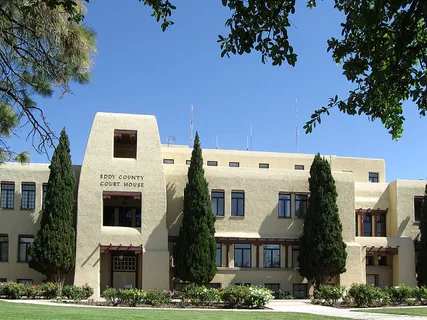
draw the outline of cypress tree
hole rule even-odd
[[[427,286],[427,185],[426,185],[424,198],[423,201],[419,227],[420,231],[420,250],[417,261],[417,280],[419,286]]]
[[[59,142],[53,154],[50,166],[50,170],[45,201],[45,207],[43,210],[40,228],[34,241],[30,246],[29,251],[31,258],[28,266],[45,275],[49,281],[57,282],[61,288],[68,272],[74,267],[75,259],[75,231],[73,227],[73,211],[75,200],[74,194],[76,181],[72,166],[69,141],[64,128],[60,136]]]
[[[212,211],[211,201],[208,188],[208,184],[204,176],[202,151],[198,133],[196,132],[195,140],[191,158],[191,162],[188,171],[188,181],[184,190],[184,198],[183,219],[176,245],[176,257],[175,261],[177,274],[181,280],[191,282],[200,285],[209,283],[215,275],[217,270],[216,263],[215,220]]]
[[[337,195],[335,181],[332,175],[330,165],[326,159],[317,154],[314,159],[310,171],[309,185],[310,195],[310,200],[308,206],[300,242],[299,271],[302,276],[313,282],[315,289],[318,289],[321,284],[325,284],[327,280],[346,271],[346,257],[347,259],[346,246],[342,237],[342,225],[339,217],[338,208],[336,201]]]

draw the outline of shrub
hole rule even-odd
[[[51,282],[46,282],[48,283],[43,283],[39,285],[40,292],[40,296],[44,297],[46,299],[52,299],[57,297],[59,292],[58,284]]]
[[[118,290],[114,288],[107,288],[102,292],[101,297],[105,298],[107,301],[108,302],[115,304],[118,302],[117,299]]]
[[[341,286],[321,285],[315,294],[315,297],[320,300],[323,301],[323,304],[332,306],[336,304],[338,300],[342,299],[345,291],[345,287]]]
[[[200,306],[208,306],[212,305],[220,300],[220,297],[218,289],[211,288],[207,288],[204,286],[200,286],[193,284],[189,284],[180,292],[181,302],[182,305],[186,305],[188,302],[193,305]]]
[[[413,296],[413,290],[412,288],[405,285],[401,285],[394,287],[390,287],[386,290],[390,297],[391,301],[393,305],[403,304],[408,298],[412,298]]]
[[[155,307],[157,307],[163,305],[167,305],[171,303],[172,298],[172,294],[169,290],[151,289],[146,293],[145,302]]]
[[[42,293],[40,286],[36,285],[27,285],[24,290],[25,290],[24,294],[27,298],[32,299],[38,298],[41,297]]]
[[[260,287],[234,286],[229,286],[223,290],[221,294],[221,297],[226,307],[239,307],[260,308],[266,305],[273,298],[271,290],[264,288]]]
[[[132,289],[121,289],[117,291],[116,295],[118,300],[120,304],[128,305],[129,306],[134,307],[138,304],[142,303],[146,297],[146,293],[142,290],[134,288]]]
[[[8,299],[18,299],[22,297],[26,292],[25,287],[23,284],[12,282],[7,282],[2,284],[1,294],[7,298]]]
[[[427,287],[423,286],[421,287],[415,287],[413,290],[413,294],[417,301],[424,305],[427,305]]]
[[[388,300],[387,293],[382,291],[379,287],[375,287],[371,285],[363,284],[352,284],[348,292],[349,297],[357,307],[370,306],[378,306],[386,304],[387,300]]]
[[[81,287],[72,285],[68,285],[63,287],[62,294],[64,296],[68,299],[75,300],[84,300],[89,298],[93,293],[93,288],[86,284],[82,286]]]

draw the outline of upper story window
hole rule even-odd
[[[31,258],[28,254],[28,248],[32,242],[33,242],[34,238],[33,236],[27,236],[19,235],[19,242],[18,257],[18,261],[21,262],[27,262],[31,260]]]
[[[264,247],[264,268],[280,268],[280,244],[265,244]]]
[[[306,195],[295,194],[295,216],[298,218],[304,218],[307,210],[308,200],[308,196]]]
[[[0,234],[0,262],[7,262],[8,260],[8,252],[9,246],[8,235],[4,234]]]
[[[386,222],[388,209],[363,209],[361,208],[356,210],[355,221],[356,232],[356,236],[369,237],[387,237]]]
[[[251,266],[251,244],[235,244],[234,247],[234,266],[237,267],[246,268],[250,268]]]
[[[190,165],[191,164],[191,160],[186,160],[186,165]]]
[[[414,221],[419,222],[421,217],[422,207],[423,201],[423,197],[421,196],[417,196],[415,197],[414,198]]]
[[[45,200],[47,192],[47,185],[45,182],[42,186],[42,209],[45,209]]]
[[[14,200],[15,186],[14,182],[2,182],[1,185],[1,208],[4,209],[13,209],[14,207]]]
[[[239,167],[240,165],[240,163],[238,162],[229,162],[229,167]]]
[[[174,164],[174,159],[163,159],[163,163],[166,164]]]
[[[376,220],[377,224],[376,231],[376,236],[379,237],[385,237],[386,235],[386,215],[382,215],[382,214],[380,215],[376,215]]]
[[[232,201],[231,216],[244,216],[244,192],[242,191],[232,191],[232,196],[231,194]]]
[[[224,191],[212,191],[211,197],[212,199],[212,209],[214,216],[224,216]]]
[[[207,166],[218,166],[218,161],[207,161]]]
[[[217,267],[221,267],[222,265],[222,245],[221,243],[217,243],[216,246],[216,265]]]
[[[291,216],[291,194],[284,194],[280,193],[279,196],[279,202],[278,206],[279,210],[279,217],[290,218]]]
[[[141,227],[141,192],[113,192],[103,191],[103,226],[133,227],[137,228]]]
[[[267,163],[259,163],[259,168],[264,168],[268,169],[269,168],[269,164]]]
[[[35,208],[35,197],[36,187],[35,183],[22,183],[21,188],[22,188],[21,209],[26,210],[34,210]]]
[[[296,170],[304,170],[304,165],[295,165],[294,168]]]
[[[370,215],[366,215],[362,217],[363,229],[363,236],[366,237],[371,237],[372,235],[372,216]]]
[[[373,256],[366,256],[365,262],[367,266],[368,265],[369,266],[374,265],[373,258]]]
[[[379,181],[379,174],[376,172],[369,172],[369,182],[376,183],[380,182]]]
[[[137,149],[137,130],[114,130],[114,158],[132,158],[136,159]]]
[[[387,264],[387,256],[378,256],[378,265],[382,266],[386,266]]]

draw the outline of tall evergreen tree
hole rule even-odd
[[[56,148],[53,155],[50,166],[50,172],[45,200],[45,207],[42,214],[40,228],[34,241],[29,248],[29,254],[31,258],[29,265],[32,268],[46,276],[48,280],[56,282],[62,285],[68,272],[74,267],[75,259],[75,231],[73,227],[73,212],[75,200],[74,196],[76,183],[71,161],[70,146],[68,138],[64,128],[60,136],[59,143]]]
[[[184,190],[184,199],[183,218],[182,225],[180,229],[179,238],[176,244],[176,257],[175,261],[177,273],[180,279],[201,285],[209,283],[215,275],[217,270],[216,265],[216,260],[215,223],[215,219],[212,212],[212,207],[208,188],[208,184],[204,176],[202,151],[198,133],[196,133],[190,165],[188,171],[188,181]]]
[[[336,203],[337,193],[329,162],[317,153],[311,166],[309,182],[310,198],[303,228],[303,233],[300,239],[299,271],[302,276],[313,282],[316,289],[330,278],[340,274],[346,271],[346,257],[347,259],[346,246],[342,237],[342,225],[339,217],[338,208]]]
[[[417,277],[418,285],[423,286],[427,286],[427,185],[426,185],[421,214],[419,227],[420,231],[420,250],[417,261]]]

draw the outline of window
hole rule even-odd
[[[28,210],[34,210],[35,208],[35,194],[36,188],[35,183],[23,183],[21,186],[22,190],[21,207],[21,209]]]
[[[26,285],[31,285],[33,284],[33,280],[31,279],[17,279],[17,283],[23,284]]]
[[[218,166],[218,162],[216,161],[207,161],[207,166]]]
[[[28,254],[28,249],[29,245],[33,242],[34,238],[33,236],[26,236],[20,235],[19,238],[19,244],[18,261],[21,262],[27,262],[32,259],[31,258]]]
[[[280,244],[264,244],[264,268],[280,268]]]
[[[378,256],[378,264],[381,266],[387,266],[387,256]]]
[[[229,167],[239,167],[240,163],[238,162],[229,162]]]
[[[174,291],[180,291],[184,289],[188,284],[189,283],[174,283]]]
[[[207,285],[206,283],[206,288],[220,289],[221,287],[221,283],[208,283]]]
[[[304,170],[304,165],[295,165],[294,168],[296,170]]]
[[[0,235],[0,262],[7,262],[8,260],[8,246],[9,244],[8,239],[8,235],[3,235]]]
[[[3,283],[7,282],[7,278],[0,278],[0,283]]]
[[[251,244],[235,244],[234,247],[234,266],[237,267],[246,268],[250,268],[251,266]]]
[[[293,268],[295,268],[299,267],[299,263],[298,261],[300,246],[298,245],[293,245],[292,248],[292,264]]]
[[[232,200],[232,205],[231,212],[231,216],[244,216],[244,192],[242,191],[232,191],[232,196],[231,194]]]
[[[363,227],[363,236],[366,237],[371,237],[372,235],[372,216],[370,215],[366,215],[362,217]]]
[[[132,158],[136,159],[137,147],[137,130],[114,130],[114,158]]]
[[[373,256],[366,256],[366,265],[369,266],[374,265],[373,260]]]
[[[274,292],[276,292],[280,290],[280,284],[278,283],[266,283],[265,282],[264,287]]]
[[[190,165],[191,164],[191,160],[186,160],[186,165]]]
[[[420,221],[422,208],[423,198],[423,197],[416,196],[418,197],[414,197],[414,218],[416,222]]]
[[[242,283],[234,283],[235,286],[245,286],[250,287],[251,285],[251,283],[244,282]]]
[[[137,228],[141,227],[141,192],[115,192],[103,191],[103,226],[135,227]]]
[[[14,196],[15,186],[14,182],[2,182],[1,185],[1,208],[6,209],[13,209],[14,207]]]
[[[279,202],[278,206],[279,210],[279,217],[283,217],[290,218],[291,216],[291,195],[289,194],[279,194]]]
[[[174,159],[163,159],[163,164],[174,164]]]
[[[378,173],[370,172],[369,173],[369,182],[376,183],[380,182],[379,181],[379,175]]]
[[[385,237],[386,235],[386,216],[382,214],[378,215],[376,215],[377,225],[376,236],[379,237]]]
[[[307,210],[307,204],[308,196],[306,195],[297,195],[299,194],[295,195],[295,214],[297,218],[304,218]]]
[[[45,182],[42,186],[42,209],[45,209],[45,200],[47,192],[47,185]]]
[[[217,267],[221,267],[222,265],[222,245],[221,243],[217,243],[216,246],[216,265]]]
[[[292,294],[294,298],[299,299],[306,299],[307,297],[307,284],[293,284],[293,294]]]
[[[212,196],[211,194],[212,200],[212,209],[214,216],[224,216],[224,192],[222,191],[212,191]]]
[[[267,163],[259,163],[259,168],[269,169],[267,168],[269,168],[269,164]]]
[[[356,213],[355,218],[355,236],[357,237],[359,234],[359,217]]]

